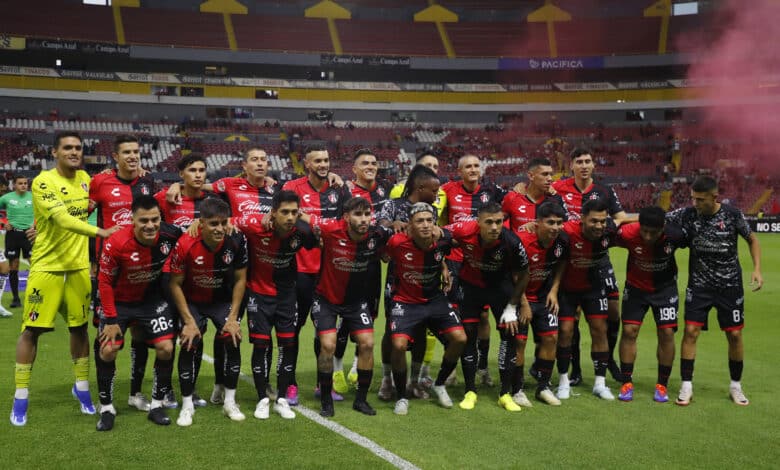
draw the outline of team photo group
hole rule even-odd
[[[205,156],[193,152],[178,160],[180,181],[158,191],[152,175],[142,168],[139,140],[133,135],[116,135],[113,146],[114,168],[91,176],[83,169],[83,140],[76,132],[57,133],[51,150],[54,166],[29,181],[23,177],[13,178],[15,196],[31,198],[32,220],[5,232],[15,306],[22,305],[22,330],[16,345],[15,390],[10,420],[15,427],[46,422],[37,412],[32,374],[40,337],[66,323],[75,380],[71,391],[82,413],[97,416],[97,431],[109,431],[117,424],[114,390],[118,354],[130,355],[130,406],[146,413],[156,425],[191,426],[198,407],[219,403],[228,420],[246,420],[235,395],[242,369],[241,342],[251,342],[251,370],[242,370],[253,380],[257,395],[253,417],[295,419],[300,396],[297,369],[301,347],[314,349],[321,417],[334,417],[337,403],[354,388],[353,410],[368,416],[390,412],[404,416],[429,398],[443,408],[475,409],[481,396],[510,413],[541,403],[560,407],[582,383],[588,343],[593,366],[592,399],[633,401],[638,335],[649,311],[653,317],[657,338],[646,332],[641,341],[657,341],[656,384],[637,382],[638,399],[691,405],[697,340],[714,310],[728,345],[728,385],[723,390],[737,406],[750,404],[742,386],[745,297],[738,251],[739,237],[746,241],[752,261],[749,289],[758,290],[763,286],[760,244],[739,209],[720,200],[716,179],[699,175],[690,186],[690,205],[670,212],[652,205],[628,215],[611,187],[594,182],[595,155],[585,147],[571,150],[565,165],[570,175],[553,181],[558,171],[548,159],[532,158],[514,188],[505,189],[484,180],[481,157],[468,154],[457,159],[458,179],[440,183],[438,156],[421,152],[405,181],[393,186],[379,178],[381,163],[369,148],[355,151],[352,176],[331,173],[328,147],[312,144],[300,153],[306,175],[282,183],[270,175],[268,154],[258,146],[244,151],[241,175],[208,182]],[[214,383],[210,396],[201,398],[195,390],[203,361],[214,362]],[[627,250],[626,278],[618,280],[609,255],[614,250]],[[18,295],[18,262],[21,252],[31,260],[25,291]],[[677,250],[688,250],[687,285],[678,287]],[[153,359],[150,399],[142,391],[151,350]],[[90,366],[95,365],[98,405],[90,390]],[[310,317],[314,343],[299,341]],[[381,380],[374,381],[376,348],[381,362]],[[679,372],[679,390],[675,396],[667,388]],[[581,321],[591,341],[580,341]],[[607,372],[617,383],[614,392],[607,383]],[[204,339],[210,322],[214,341]],[[96,211],[97,225],[86,221]],[[167,414],[178,407],[175,420]]]

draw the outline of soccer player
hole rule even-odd
[[[193,394],[198,375],[198,345],[210,318],[217,330],[216,336],[221,342],[226,360],[223,371],[225,391],[223,409],[224,414],[232,420],[241,421],[245,419],[236,402],[235,397],[241,362],[239,345],[241,340],[240,326],[241,308],[245,292],[248,260],[246,238],[240,231],[227,236],[227,230],[230,208],[224,201],[216,198],[209,198],[199,205],[200,235],[196,237],[185,234],[178,241],[164,268],[170,275],[170,293],[179,313],[182,325],[180,336],[182,346],[178,360],[179,381],[182,393],[182,408],[176,423],[181,426],[191,426],[194,413]]]
[[[112,156],[116,164],[116,168],[109,172],[100,173],[93,178],[90,184],[90,208],[98,211],[98,225],[107,228],[115,226],[126,227],[132,225],[131,206],[134,198],[141,195],[152,195],[154,190],[154,181],[150,175],[140,176],[141,168],[140,148],[138,139],[132,135],[121,134],[115,137]],[[132,339],[130,345],[131,373],[130,394],[128,398],[128,405],[142,411],[148,411],[150,403],[141,391],[147,365],[149,345],[145,341],[141,329],[131,325]],[[96,259],[99,263],[105,240],[99,237],[96,241]],[[96,279],[93,285],[94,300],[96,307],[100,305]],[[176,408],[176,401],[171,391],[171,395],[166,401],[166,406]],[[99,308],[97,308],[93,317],[93,324],[98,327],[99,319]],[[97,337],[94,342],[95,354],[99,349]]]
[[[593,394],[605,400],[614,400],[614,396],[606,385],[605,378],[608,362],[607,323],[608,293],[604,286],[602,275],[604,260],[608,255],[608,248],[613,244],[614,226],[608,218],[608,207],[603,199],[593,199],[583,203],[581,219],[567,221],[562,228],[569,238],[569,256],[566,269],[561,283],[562,295],[560,299],[559,326],[559,339],[557,353],[559,380],[557,395],[558,399],[568,399],[570,395],[570,385],[568,375],[569,363],[571,359],[571,345],[576,311],[579,306],[584,313],[590,328],[591,340],[591,357],[594,363],[595,375]]]
[[[81,168],[83,155],[81,138],[77,133],[66,132],[55,135],[52,153],[56,165],[53,169],[41,172],[32,182],[33,211],[38,231],[30,269],[23,312],[22,330],[16,348],[15,383],[16,387],[10,420],[13,425],[24,426],[27,421],[30,378],[40,335],[53,329],[56,313],[62,312],[70,332],[70,348],[76,380],[71,393],[79,400],[82,413],[94,415],[95,411],[89,392],[89,342],[87,328],[87,314],[90,296],[88,237],[95,236],[107,237],[119,228],[105,229],[92,226],[86,222],[89,202],[89,176]]]
[[[522,301],[521,309],[529,307],[523,295],[528,283],[528,261],[524,248],[517,235],[503,225],[504,218],[500,204],[490,201],[477,210],[477,220],[468,220],[447,226],[456,245],[462,249],[463,259],[460,271],[460,284],[462,291],[460,313],[468,341],[461,358],[465,385],[465,395],[458,407],[469,411],[475,407],[477,400],[475,380],[477,365],[477,332],[483,307],[488,304],[494,315],[501,339],[499,350],[499,366],[501,385],[498,404],[507,411],[521,411],[520,407],[513,399],[513,395],[522,393],[523,368],[517,369],[511,351],[517,351],[519,330],[517,308]],[[522,403],[527,406],[527,399]]]
[[[660,403],[668,402],[667,386],[675,354],[674,335],[677,329],[679,297],[677,287],[677,267],[674,255],[676,249],[687,246],[685,233],[673,223],[665,223],[665,213],[659,206],[643,207],[639,212],[639,222],[623,225],[618,229],[615,240],[617,245],[628,249],[627,274],[622,303],[622,320],[623,324],[620,346],[621,373],[623,381],[618,397],[622,401],[631,401],[633,397],[633,370],[637,352],[636,341],[644,317],[648,308],[652,309],[657,329],[658,343],[657,347],[658,373],[653,400]]]
[[[544,158],[534,158],[529,162],[527,172],[528,183],[523,194],[513,191],[508,192],[504,197],[502,203],[502,209],[507,216],[510,228],[514,231],[519,233],[526,228],[533,228],[532,224],[537,221],[536,210],[541,204],[550,201],[563,205],[563,201],[559,195],[550,195],[550,189],[552,182],[553,169],[549,160]]]
[[[573,177],[556,181],[551,185],[557,194],[561,196],[569,219],[576,219],[580,217],[585,203],[591,200],[604,200],[607,206],[608,214],[617,225],[629,222],[636,222],[635,218],[628,216],[623,209],[613,188],[594,182],[593,173],[595,165],[591,150],[583,148],[574,148],[570,154]],[[608,293],[608,317],[607,321],[608,349],[609,354],[608,367],[615,381],[620,379],[620,370],[614,359],[614,352],[618,339],[620,329],[619,298],[619,291],[613,268],[608,256],[603,258],[601,278]],[[580,361],[579,334],[579,319],[576,319],[574,329],[571,385],[579,385],[582,380]]]
[[[200,218],[200,206],[212,193],[204,191],[206,172],[206,163],[203,155],[196,153],[190,153],[177,162],[177,167],[182,180],[180,192],[180,204],[169,202],[166,197],[166,190],[160,190],[154,196],[160,205],[164,221],[177,226],[185,230],[196,220]]]
[[[342,204],[351,197],[349,191],[345,186],[337,187],[329,184],[330,164],[328,150],[323,145],[313,145],[306,148],[304,162],[307,172],[306,176],[288,182],[283,186],[283,190],[291,190],[300,197],[300,211],[325,219],[336,219],[342,217]],[[320,269],[321,250],[318,246],[311,249],[302,249],[297,254],[298,278],[296,282],[297,296],[297,305],[296,334],[298,335],[305,324],[311,308],[316,276]],[[286,395],[288,402],[294,406],[298,404],[298,389],[295,373],[299,344],[297,340],[289,352],[292,356],[293,362],[292,381]],[[315,337],[314,346],[315,356],[319,356],[319,340]],[[334,400],[344,400],[341,396],[334,393]],[[315,389],[315,396],[319,394],[319,389]]]
[[[129,324],[135,322],[142,330],[145,338],[154,346],[155,352],[153,393],[148,419],[158,425],[169,425],[171,421],[166,413],[163,402],[171,387],[175,335],[174,314],[168,302],[162,294],[163,290],[160,280],[164,265],[181,234],[179,227],[163,222],[158,201],[152,195],[142,195],[134,198],[131,208],[133,224],[122,229],[105,241],[101,257],[98,278],[102,311],[98,336],[100,348],[95,358],[101,407],[97,431],[108,431],[113,429],[116,413],[113,403],[113,386],[116,369],[115,359],[123,344],[123,336]]]
[[[250,341],[253,345],[252,370],[259,401],[253,414],[257,419],[269,419],[270,400],[267,395],[268,371],[269,363],[266,358],[266,350],[269,346],[271,330],[275,329],[280,351],[277,366],[277,378],[278,396],[272,408],[283,418],[292,420],[295,416],[284,393],[292,384],[298,338],[296,326],[296,281],[297,277],[296,254],[299,249],[317,247],[316,238],[307,224],[299,220],[299,198],[293,191],[281,190],[274,195],[270,217],[273,228],[267,229],[262,226],[260,217],[251,215],[234,220],[235,226],[244,232],[248,241],[249,269],[247,311],[249,326]]]
[[[376,413],[366,400],[373,374],[373,324],[374,314],[369,303],[375,300],[375,284],[380,281],[369,273],[375,269],[379,253],[393,232],[381,226],[370,226],[373,211],[369,201],[358,196],[345,202],[343,219],[338,221],[311,222],[319,229],[322,242],[322,257],[323,261],[316,286],[312,309],[312,318],[321,343],[321,348],[318,360],[318,378],[321,388],[321,415],[327,417],[334,416],[333,400],[330,393],[333,385],[333,360],[337,339],[336,317],[341,317],[342,323],[357,343],[358,354],[357,375],[357,392],[352,409],[373,417]]]
[[[739,262],[737,242],[740,235],[748,243],[753,264],[751,285],[754,292],[762,288],[763,282],[760,259],[761,253],[758,238],[751,231],[740,210],[730,205],[718,201],[718,184],[711,176],[700,176],[691,185],[692,207],[679,209],[667,214],[667,220],[678,224],[687,232],[690,243],[689,276],[685,305],[685,330],[681,348],[681,387],[676,403],[684,407],[690,403],[693,393],[692,382],[697,339],[703,327],[707,325],[709,311],[715,306],[720,326],[725,333],[728,343],[728,361],[731,380],[729,392],[732,402],[745,407],[749,402],[742,389],[741,380],[744,363],[742,331],[744,324],[744,293],[742,283],[742,270]]]
[[[18,270],[20,257],[30,259],[32,245],[28,237],[35,233],[32,195],[28,190],[29,183],[28,178],[18,174],[12,178],[14,191],[8,193],[0,197],[0,209],[4,209],[7,214],[8,223],[6,224],[5,255],[9,262],[9,278],[13,297],[10,308],[20,307]],[[4,292],[5,284],[5,277],[0,273],[0,292]],[[0,304],[0,315],[11,314]]]
[[[466,336],[455,309],[449,304],[441,286],[442,282],[443,260],[452,245],[451,235],[447,231],[435,242],[436,219],[435,210],[429,203],[419,202],[410,207],[409,234],[397,233],[391,237],[386,247],[387,255],[393,263],[391,307],[389,316],[392,341],[392,373],[398,398],[394,408],[394,414],[405,415],[409,412],[406,396],[407,368],[406,353],[409,342],[413,340],[416,331],[421,324],[434,331],[444,339],[446,346],[438,376],[431,388],[442,407],[451,408],[452,402],[444,385],[445,381],[455,367],[466,343]]]
[[[447,195],[440,187],[432,204],[437,211],[438,215],[438,225],[443,226],[447,224],[447,216],[446,212],[447,202]],[[437,157],[431,153],[426,151],[421,153],[416,160],[416,165],[420,165],[431,169],[434,174],[438,176],[439,162]],[[406,180],[395,185],[391,190],[389,196],[390,199],[398,199],[402,197],[405,191],[406,185]]]
[[[469,220],[475,220],[480,207],[490,202],[501,204],[507,192],[494,184],[481,184],[482,170],[480,159],[473,155],[464,155],[458,161],[458,170],[462,181],[451,181],[441,186],[447,197],[448,203],[447,210],[448,224]],[[477,352],[478,356],[477,375],[483,385],[494,386],[487,367],[491,331],[486,307],[482,312],[479,325]],[[453,287],[448,296],[450,302],[457,306],[461,301],[462,292],[459,286],[458,275],[463,259],[463,253],[459,248],[455,248],[447,258],[447,264],[453,280]]]
[[[558,334],[558,312],[559,308],[558,293],[569,249],[568,237],[562,230],[565,213],[561,205],[553,200],[543,203],[534,209],[536,218],[533,230],[519,232],[520,239],[525,249],[529,262],[529,281],[525,294],[530,306],[531,318],[521,326],[519,351],[516,360],[521,376],[529,322],[532,326],[539,346],[536,356],[537,382],[536,399],[557,407],[562,403],[548,387],[555,359]],[[530,403],[521,390],[513,396],[517,404],[526,406]]]

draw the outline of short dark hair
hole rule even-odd
[[[206,166],[206,161],[204,156],[200,153],[193,152],[187,155],[180,159],[177,163],[177,168],[180,172],[184,170],[191,165],[196,162],[203,162]]]
[[[430,156],[438,159],[437,155],[436,155],[432,149],[428,148],[426,148],[419,152],[418,156],[416,157],[416,161],[418,161],[423,158],[427,156]]]
[[[131,210],[134,215],[138,209],[150,210],[156,208],[160,208],[158,201],[151,195],[139,195],[134,198],[131,206]]]
[[[250,152],[255,151],[261,151],[267,154],[266,150],[260,146],[254,145],[245,150],[242,155],[243,159],[246,162],[248,160],[249,154]]]
[[[272,210],[277,210],[284,203],[290,202],[294,202],[300,206],[300,202],[298,195],[293,191],[287,190],[283,190],[278,192],[273,196],[272,201]]]
[[[477,212],[478,216],[484,213],[492,214],[502,212],[502,208],[496,201],[491,201],[478,208]]]
[[[565,218],[565,211],[563,207],[559,204],[553,201],[546,201],[541,204],[536,210],[536,218],[539,220],[554,216],[556,217]]]
[[[528,170],[530,170],[536,167],[541,166],[551,166],[551,163],[549,159],[540,157],[539,158],[535,158],[531,159],[528,165]]]
[[[120,134],[115,137],[114,142],[114,151],[117,152],[121,144],[126,143],[140,143],[137,137],[133,135],[129,134]]]
[[[328,150],[326,146],[324,144],[320,143],[314,143],[307,145],[304,150],[304,157],[313,152],[326,151]]]
[[[584,147],[575,147],[570,153],[570,160],[574,160],[579,157],[585,155],[590,155],[592,156],[593,154],[591,150]]]
[[[598,212],[607,211],[608,209],[607,203],[602,199],[595,199],[593,200],[589,200],[583,204],[581,213],[583,217],[592,212]]]
[[[17,180],[22,178],[26,179],[30,179],[28,177],[22,174],[16,174],[12,176],[11,181],[15,183],[16,183]]]
[[[703,175],[696,178],[693,182],[691,186],[692,191],[699,192],[709,192],[718,189],[718,184],[716,180],[712,177],[707,175]]]
[[[54,149],[58,148],[62,139],[71,137],[76,138],[81,142],[83,142],[81,135],[76,132],[72,131],[66,131],[55,134],[54,139]]]
[[[438,176],[429,167],[418,164],[413,167],[408,176],[401,197],[408,197],[415,188],[423,181],[430,179],[436,179],[438,182]]]
[[[230,216],[230,208],[228,204],[220,198],[214,197],[208,197],[201,202],[199,206],[200,218],[212,218],[217,217],[226,218]]]
[[[640,209],[639,214],[639,220],[640,226],[659,229],[664,227],[665,221],[665,211],[661,208],[657,206],[648,206]]]
[[[354,154],[353,161],[355,161],[359,158],[364,155],[371,155],[375,157],[376,157],[375,153],[369,149],[367,148],[359,148]]]
[[[360,197],[352,197],[344,203],[343,208],[343,212],[346,213],[358,210],[362,211],[371,210],[371,205],[369,201],[364,198]]]

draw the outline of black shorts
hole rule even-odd
[[[160,299],[140,304],[134,304],[116,303],[117,323],[121,329],[123,336],[129,326],[138,326],[143,330],[144,340],[149,344],[154,344],[166,340],[172,340],[176,335],[174,318],[171,306],[167,301]],[[101,332],[106,322],[101,318],[99,328]],[[123,346],[123,338],[116,342]]]
[[[246,310],[248,319],[250,342],[261,344],[268,343],[271,338],[271,330],[275,327],[277,338],[294,338],[296,333],[296,293],[295,288],[279,290],[275,296],[262,295],[251,291],[248,293]]]
[[[229,334],[221,332],[224,327],[230,312],[231,303],[227,302],[222,302],[213,304],[199,304],[188,303],[188,307],[202,335],[206,332],[209,318],[217,329],[216,336],[222,338],[229,337]],[[179,332],[183,328],[183,323],[179,317]],[[239,313],[238,320],[240,324],[241,319],[241,315]]]
[[[608,260],[606,264],[600,268],[599,273],[600,278],[602,281],[602,288],[605,292],[609,300],[619,300],[620,295],[617,281],[611,261]]]
[[[447,293],[447,300],[452,304],[458,307],[463,300],[464,294],[460,283],[459,276],[460,270],[462,266],[462,262],[452,260],[444,258],[452,280],[451,290]]]
[[[679,299],[677,286],[673,284],[654,293],[646,292],[630,285],[626,284],[623,294],[621,313],[622,323],[641,325],[648,309],[652,309],[657,328],[673,328],[676,332],[679,309]]]
[[[499,325],[499,320],[511,296],[513,287],[511,281],[507,280],[497,285],[485,287],[479,287],[461,280],[460,284],[463,295],[460,307],[460,311],[463,323],[479,323],[481,314],[485,305],[489,306],[492,312],[496,323],[497,329],[501,329],[501,325]]]
[[[337,332],[337,317],[341,317],[351,335],[355,335],[365,333],[373,333],[373,321],[368,301],[347,305],[335,305],[329,302],[323,297],[315,293],[311,310],[311,315],[318,335]]]
[[[20,256],[29,260],[32,246],[24,231],[15,229],[6,232],[5,243],[5,255],[8,260],[18,259]]]
[[[559,304],[560,308],[558,318],[560,322],[569,321],[574,321],[577,307],[581,307],[587,319],[606,319],[608,316],[607,312],[608,308],[608,295],[601,289],[577,293],[565,292],[559,294]]]
[[[532,319],[530,323],[535,336],[545,336],[556,335],[558,332],[558,316],[549,312],[545,303],[531,302],[530,305],[532,313]],[[522,340],[527,340],[528,336],[529,325],[521,325],[517,337]]]
[[[391,337],[404,337],[413,343],[418,324],[423,324],[432,331],[440,336],[455,330],[463,328],[460,320],[455,310],[443,295],[423,304],[415,304],[393,301],[389,316]]]
[[[685,323],[705,327],[707,326],[709,311],[714,307],[716,308],[720,327],[723,331],[738,330],[744,328],[744,292],[742,286],[724,289],[693,287],[686,288],[685,315]]]

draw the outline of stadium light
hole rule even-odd
[[[62,67],[62,60],[60,59],[56,59],[55,62],[55,66],[58,67]]]
[[[698,0],[693,2],[689,2],[677,3],[673,4],[672,16],[693,15],[698,14],[698,8],[699,4]]]

